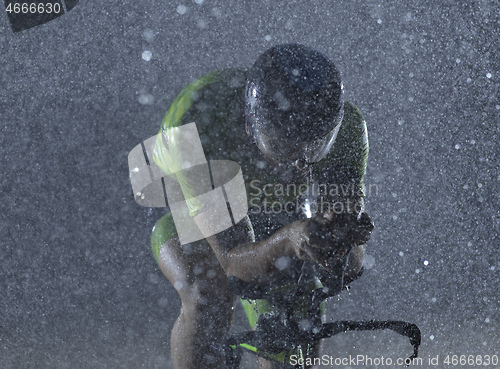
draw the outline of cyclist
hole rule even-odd
[[[231,160],[240,164],[247,189],[250,209],[249,214],[232,228],[202,240],[180,246],[171,213],[164,215],[154,227],[151,240],[154,255],[163,273],[173,285],[182,300],[181,310],[171,335],[171,353],[175,369],[200,368],[222,368],[221,358],[212,352],[210,343],[221,339],[230,329],[238,292],[254,285],[278,284],[296,272],[299,260],[313,261],[332,274],[335,263],[346,251],[341,241],[349,235],[355,244],[348,256],[346,280],[352,280],[361,273],[364,250],[363,245],[370,235],[353,225],[343,234],[330,236],[328,224],[341,221],[338,212],[351,213],[357,216],[363,212],[363,186],[368,150],[366,125],[358,109],[349,102],[344,102],[343,87],[339,71],[325,55],[311,48],[296,44],[286,44],[273,47],[262,54],[250,70],[231,69],[212,72],[193,82],[182,91],[168,110],[162,123],[161,132],[180,125],[195,122],[207,159]],[[255,326],[259,314],[272,312],[273,307],[254,301],[243,303],[251,325]],[[154,161],[162,168],[168,168],[169,162],[162,156],[161,139],[154,149]],[[202,232],[205,225],[194,208],[193,218]],[[307,184],[308,190],[302,190],[292,184]],[[272,363],[261,361],[261,367],[271,368]],[[332,277],[332,286],[340,282]]]

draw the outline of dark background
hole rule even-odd
[[[155,263],[149,244],[150,230],[164,210],[142,208],[134,202],[128,175],[127,155],[133,147],[156,133],[168,105],[189,81],[219,67],[249,67],[258,55],[273,44],[298,41],[324,51],[342,70],[347,97],[363,111],[369,128],[370,154],[366,183],[377,186],[367,198],[367,209],[377,227],[369,244],[366,273],[341,299],[329,303],[328,319],[402,319],[417,323],[423,332],[422,358],[439,355],[441,368],[446,354],[500,355],[499,163],[499,5],[497,1],[411,1],[407,5],[394,1],[288,1],[276,6],[274,1],[254,1],[243,4],[227,1],[81,1],[72,11],[44,25],[13,34],[5,14],[0,15],[1,220],[0,225],[0,368],[170,368],[169,335],[180,306],[180,300]],[[341,358],[352,354],[403,358],[412,350],[406,340],[392,332],[344,334],[329,340],[324,353]],[[246,322],[238,309],[236,329],[243,329]],[[150,62],[141,57],[146,49],[153,53]]]

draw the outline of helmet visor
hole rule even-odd
[[[276,137],[271,137],[260,132],[255,135],[256,137],[257,144],[263,153],[282,163],[292,164],[298,160],[303,160],[307,163],[311,163],[318,162],[326,156],[334,143],[341,125],[339,122],[335,128],[322,137],[321,137],[309,142],[296,142],[282,138]]]

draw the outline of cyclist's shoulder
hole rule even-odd
[[[339,132],[345,132],[351,130],[356,130],[361,132],[359,133],[364,133],[366,130],[366,123],[364,119],[363,115],[360,109],[356,105],[349,101],[345,101],[344,108],[344,114],[341,128]]]
[[[334,177],[340,182],[349,181],[354,178],[361,187],[366,172],[366,168],[369,149],[367,126],[360,109],[347,100],[344,105],[344,115],[341,126],[334,144],[325,158],[320,161],[313,167],[313,171],[323,179]]]
[[[193,122],[195,122],[199,125],[208,125],[212,126],[214,120],[223,123],[221,117],[226,118],[241,114],[243,107],[243,92],[246,81],[246,70],[242,69],[223,69],[210,72],[196,79],[189,84],[182,90],[169,107],[162,121],[162,129],[166,129]]]
[[[213,106],[225,107],[227,105],[231,106],[237,103],[243,103],[243,92],[246,82],[247,70],[232,68],[213,71],[200,78],[201,82],[196,85],[199,85],[196,95],[196,102],[203,104],[209,103]]]
[[[341,125],[334,144],[325,158],[318,163],[325,164],[337,160],[348,159],[347,156],[360,151],[367,150],[368,146],[368,139],[366,123],[360,110],[353,103],[346,101],[344,105],[344,114]]]
[[[353,103],[346,101],[344,108],[344,115],[341,126],[334,145],[332,148],[333,153],[343,154],[344,150],[348,154],[352,154],[352,151],[361,151],[368,147],[368,136],[366,123],[360,110]]]
[[[232,91],[243,89],[246,82],[247,70],[239,68],[229,68],[223,69],[215,70],[205,74],[188,84],[178,96],[181,96],[187,93],[189,94],[194,92],[197,99],[210,96],[212,98],[217,98],[218,94],[214,93],[202,95],[199,93],[206,90],[215,90],[221,94],[226,94]]]

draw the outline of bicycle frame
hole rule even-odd
[[[299,357],[307,356],[314,342],[348,331],[381,330],[390,329],[401,335],[408,337],[413,348],[413,354],[407,359],[407,363],[418,356],[418,348],[421,342],[420,330],[416,325],[402,321],[379,321],[375,320],[363,321],[338,321],[327,323],[322,323],[320,306],[321,302],[339,293],[344,287],[344,273],[348,254],[339,263],[339,288],[322,288],[308,289],[307,286],[311,276],[310,263],[304,262],[301,269],[301,274],[295,291],[291,293],[271,293],[255,288],[250,291],[244,291],[242,294],[244,298],[266,298],[279,307],[278,314],[267,317],[261,316],[259,322],[257,330],[228,335],[222,344],[212,346],[223,356],[228,369],[238,369],[243,352],[247,351],[264,358],[278,362],[283,364],[283,368],[305,368],[305,364],[291,367],[290,358],[293,354]],[[301,311],[302,318],[297,318],[298,314],[293,302],[300,298],[305,298],[308,303],[306,317]]]

